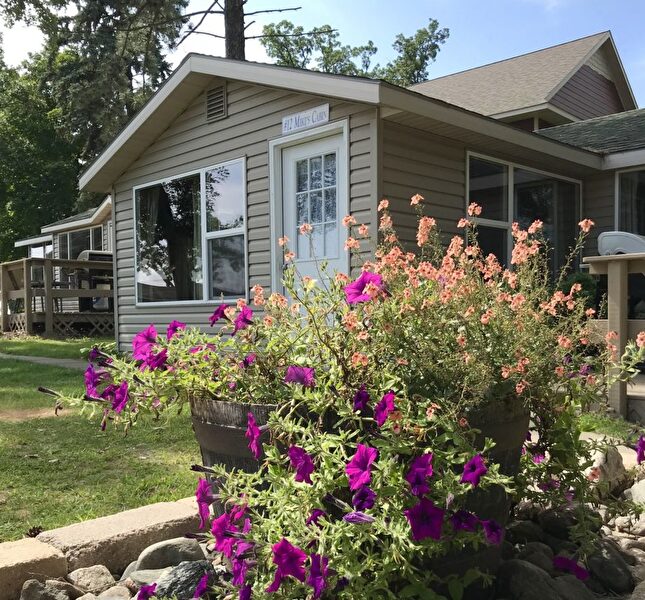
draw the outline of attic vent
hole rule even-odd
[[[226,88],[224,84],[213,88],[212,88],[206,92],[206,118],[207,122],[211,122],[217,120],[225,118],[227,115],[227,109]]]

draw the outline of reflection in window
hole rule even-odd
[[[470,183],[468,203],[474,202],[482,207],[481,218],[502,221],[508,220],[508,166],[476,158],[470,158],[469,170]]]
[[[88,250],[95,250],[99,251],[103,249],[102,238],[103,234],[101,225],[90,229],[84,229],[62,233],[57,235],[58,241],[58,249],[57,258],[63,259],[76,260],[81,252]]]
[[[641,235],[645,235],[645,170],[619,173],[619,226],[620,230]]]
[[[205,179],[207,226],[207,231],[212,232],[243,227],[244,223],[244,203],[245,199],[244,186],[244,161],[235,161],[206,171]]]
[[[137,223],[137,281],[138,301],[143,302],[202,299],[200,214],[200,175],[195,175],[169,181],[136,191]]]
[[[208,240],[210,291],[210,298],[215,299],[221,297],[234,297],[245,296],[245,268],[244,235],[235,235],[235,236],[216,238]]]

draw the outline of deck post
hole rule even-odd
[[[54,300],[52,292],[53,290],[53,268],[51,259],[44,259],[44,272],[45,316],[45,331],[46,335],[52,335],[54,332],[53,322],[54,304]]]
[[[616,260],[607,262],[608,288],[607,306],[608,324],[608,331],[615,331],[618,337],[615,341],[618,351],[618,356],[622,355],[626,346],[628,337],[628,275],[629,265],[627,260]],[[627,382],[616,382],[611,387],[608,395],[610,406],[615,410],[617,414],[625,418],[627,417]]]
[[[28,259],[23,259],[24,302],[25,326],[26,333],[31,334],[33,333],[33,320],[32,299],[31,276],[31,261]]]
[[[2,332],[9,331],[9,319],[8,304],[9,280],[7,270],[7,266],[4,264],[0,266],[0,291],[1,319],[0,328]]]

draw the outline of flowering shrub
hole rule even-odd
[[[595,333],[578,282],[563,292],[549,275],[547,249],[539,220],[525,230],[513,225],[512,269],[504,268],[493,255],[483,256],[470,218],[459,221],[465,235],[454,237],[444,250],[433,218],[423,215],[423,199],[417,195],[410,200],[420,213],[415,252],[408,251],[393,229],[386,200],[379,205],[381,246],[353,279],[342,273],[328,274],[322,264],[319,280],[299,276],[291,266],[284,276],[288,296],[254,287],[253,309],[240,299],[235,306],[219,305],[209,322],[222,327],[210,336],[174,321],[162,336],[152,325],[134,337],[132,358],[114,357],[96,351],[85,375],[86,397],[104,410],[104,421],[134,423],[141,415],[202,398],[240,403],[276,405],[269,421],[270,438],[263,438],[253,413],[249,411],[246,438],[259,467],[255,473],[227,472],[223,466],[211,469],[215,489],[201,479],[197,491],[202,528],[215,547],[231,561],[232,581],[223,585],[241,598],[376,598],[437,597],[430,589],[447,590],[454,597],[477,578],[490,579],[473,567],[461,578],[431,561],[448,553],[500,545],[504,524],[474,510],[473,493],[497,488],[550,507],[567,504],[581,508],[579,536],[589,534],[584,502],[593,501],[588,480],[582,473],[591,449],[579,440],[574,415],[604,392],[616,352],[611,332],[604,340]],[[520,473],[502,473],[490,454],[495,441],[476,436],[481,416],[503,415],[530,413],[535,432],[526,445]],[[645,333],[626,352],[616,376],[627,377],[644,354]],[[348,216],[343,223],[351,230],[347,249],[359,248],[369,229]],[[571,256],[574,261],[592,224],[585,219]],[[285,237],[280,240],[287,263],[294,257]],[[219,515],[211,520],[209,508],[217,502]],[[481,208],[471,204],[468,217],[476,217]],[[301,235],[309,235],[312,229],[303,225]]]

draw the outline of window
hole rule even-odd
[[[544,234],[553,249],[551,256],[551,267],[554,273],[562,266],[576,238],[579,213],[580,185],[575,182],[510,164],[473,156],[469,156],[469,190],[468,203],[475,202],[482,206],[482,214],[477,219],[480,245],[484,254],[493,253],[504,263],[510,263],[510,250],[512,246],[511,225],[516,221],[524,230],[536,219],[542,220],[544,224]]]
[[[624,231],[641,235],[645,235],[645,170],[633,171],[618,173],[618,229]]]
[[[99,251],[103,250],[103,242],[102,244],[103,235],[102,226],[92,228],[74,231],[58,234],[58,258],[73,260],[77,259],[81,252],[87,250],[94,250]]]
[[[135,189],[136,231],[136,267],[137,301],[142,303],[188,301],[199,302],[246,296],[247,280],[246,251],[246,191],[244,158],[211,167],[190,175]]]

